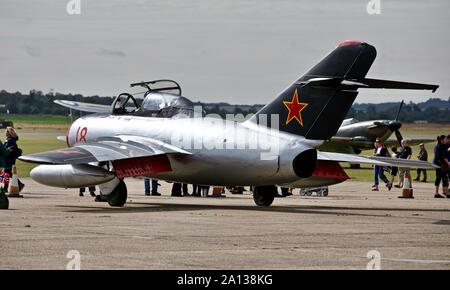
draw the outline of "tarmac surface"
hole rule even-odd
[[[293,197],[277,198],[269,209],[255,206],[251,194],[235,195],[227,193],[225,198],[169,197],[171,185],[160,181],[162,197],[146,197],[143,193],[143,181],[136,179],[127,180],[129,195],[128,202],[124,208],[112,208],[106,203],[96,203],[91,196],[78,197],[78,190],[52,188],[34,183],[31,179],[25,178],[24,198],[10,198],[10,210],[0,210],[0,269],[64,269],[73,256],[68,258],[69,250],[79,251],[81,269],[366,269],[368,263],[374,264],[375,260],[367,258],[368,252],[374,250],[379,252],[381,269],[450,269],[450,199],[434,199],[434,184],[415,183],[414,200],[398,199],[399,188],[389,192],[383,187],[380,192],[372,192],[370,182],[347,182],[330,188],[329,197],[300,197],[297,189]]]

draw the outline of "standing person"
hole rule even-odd
[[[6,158],[9,153],[6,149],[4,145],[0,142],[0,178],[3,179],[4,177],[4,168],[6,165]],[[9,207],[9,202],[8,198],[5,193],[5,191],[2,186],[0,189],[0,209],[8,209]]]
[[[192,196],[200,197],[201,195],[201,186],[196,184],[193,184],[193,189]]]
[[[3,193],[7,192],[7,183],[5,183],[4,179],[7,177],[6,174],[5,170],[6,166],[6,159],[9,154],[9,152],[6,148],[3,143],[0,143],[0,177],[4,186],[0,188],[1,193],[0,194],[5,194]],[[6,190],[5,188],[6,185]]]
[[[7,150],[7,154],[5,158],[4,175],[4,188],[7,192],[9,183],[9,179],[12,175],[12,168],[15,164],[18,157],[21,156],[21,151],[18,147],[17,142],[19,138],[14,128],[9,126],[5,129],[6,140],[3,145],[6,150]],[[18,180],[19,184],[19,190],[20,192],[25,185]]]
[[[281,187],[281,195],[284,197],[290,196],[293,194],[289,191],[289,187]]]
[[[420,151],[417,157],[419,160],[424,161],[428,161],[428,153],[423,143],[422,143],[420,144],[419,145]],[[417,181],[421,180],[420,179],[421,172],[423,172],[423,176],[422,182],[427,182],[427,173],[426,169],[419,169],[418,167],[417,172],[417,177],[413,180]]]
[[[445,194],[447,198],[450,198],[449,185],[448,185],[450,178],[450,135],[447,135],[446,139],[446,143],[447,153],[445,161],[447,162],[447,166],[445,167],[446,171],[445,174],[444,172],[447,182],[447,186],[444,190],[444,194]]]
[[[209,193],[210,186],[208,186],[202,185],[201,188],[201,196],[203,197],[207,197]]]
[[[184,183],[182,185],[182,190],[183,196],[189,196],[188,188],[188,184]]]
[[[96,197],[95,190],[96,190],[95,186],[90,186],[89,189],[90,194],[92,197]],[[84,193],[86,189],[84,188],[86,187],[83,187],[79,189],[79,196],[82,197],[84,196]]]
[[[171,196],[181,197],[182,195],[182,185],[183,184],[174,182],[172,187]]]
[[[393,166],[391,169],[391,178],[390,183],[393,184],[394,184],[395,177],[397,176],[398,171],[398,167]],[[392,151],[391,158],[398,158],[399,151],[398,153],[397,147],[392,147],[391,149]]]
[[[446,139],[444,135],[437,136],[437,142],[434,148],[434,154],[433,163],[441,168],[436,169],[435,189],[435,193],[434,198],[441,198],[445,197],[446,193],[446,187],[448,191],[448,166],[446,166],[446,161],[449,161],[445,159],[446,153],[446,147],[447,147],[445,143]],[[439,187],[442,180],[443,192],[444,196],[439,194]]]
[[[408,146],[407,141],[408,140],[402,139],[401,143],[402,147],[401,151],[399,153],[399,158],[404,159],[410,159],[412,155],[412,151],[411,147]],[[409,182],[410,186],[411,189],[412,187],[412,180],[410,172],[410,168],[400,168],[400,182],[399,187],[403,187],[404,179],[407,178]]]
[[[155,179],[151,179],[151,189],[150,186],[150,180],[148,177],[144,177],[144,181],[145,193],[146,196],[151,196],[149,195],[156,196],[161,196],[161,195],[158,191],[158,181]]]
[[[384,174],[384,168],[381,166],[375,165],[374,168],[374,184],[372,187],[372,191],[379,191],[378,184],[379,186],[379,177],[385,183],[388,190],[391,190],[392,186],[392,185],[388,180]],[[375,147],[374,152],[374,156],[388,157],[388,151],[384,144],[382,142],[380,138],[377,138],[374,145]]]

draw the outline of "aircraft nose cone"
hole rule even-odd
[[[394,131],[399,130],[401,128],[402,124],[401,122],[397,121],[391,121],[388,126],[389,130]]]

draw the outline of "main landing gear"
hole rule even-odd
[[[109,195],[106,195],[106,198],[109,205],[115,207],[121,207],[125,205],[127,198],[127,188],[125,183],[122,179],[118,184],[112,191]]]
[[[277,195],[278,191],[276,186],[272,185],[268,186],[256,186],[253,193],[253,198],[255,203],[259,206],[266,206],[266,207],[270,206],[273,202],[275,195]]]
[[[257,186],[254,188],[253,195],[254,202],[259,206],[263,206],[268,207],[273,203],[274,199],[278,192],[277,187],[273,185],[267,186]],[[105,195],[106,199],[109,205],[113,207],[121,207],[125,205],[127,198],[127,188],[125,182],[121,179],[118,183],[110,193],[111,194]]]

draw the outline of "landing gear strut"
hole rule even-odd
[[[277,187],[273,185],[269,185],[271,186],[256,186],[253,193],[254,202],[259,206],[265,206],[267,207],[271,205],[277,192]]]
[[[110,206],[117,207],[121,207],[126,203],[127,197],[127,188],[125,183],[122,179],[119,183],[110,194],[106,196],[107,201]]]

